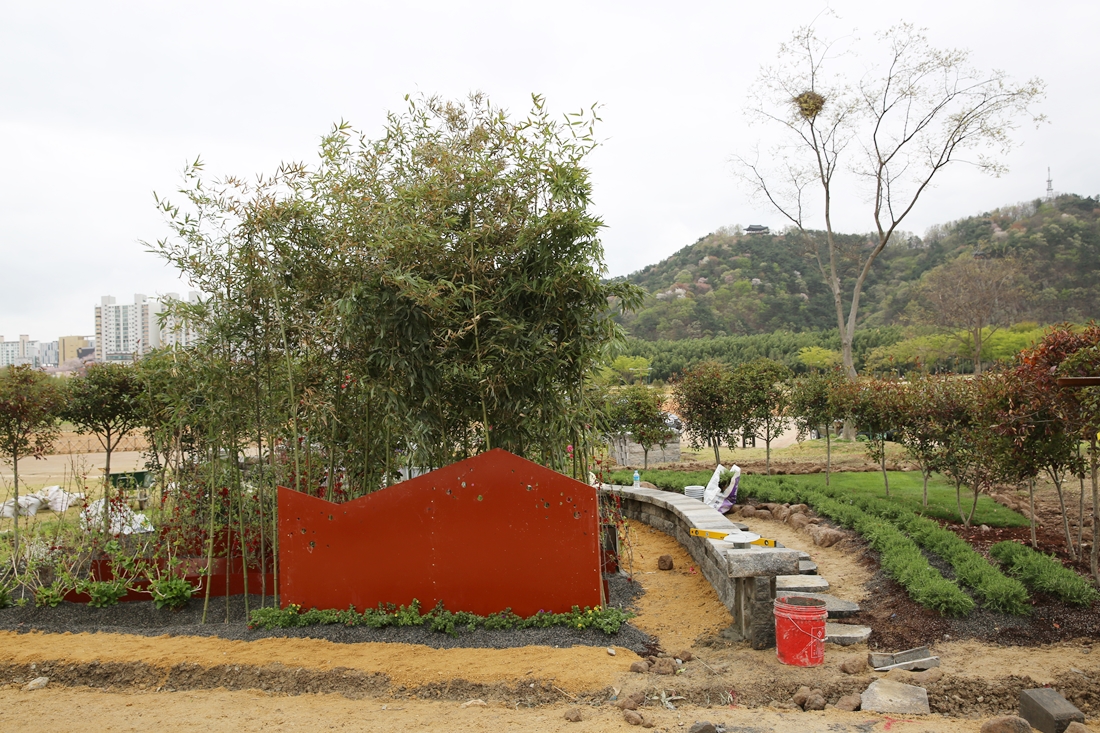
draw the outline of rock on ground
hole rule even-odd
[[[649,663],[643,660],[641,660],[632,663],[630,667],[630,671],[636,673],[647,673],[649,670]]]
[[[29,682],[24,688],[26,691],[32,691],[45,688],[49,683],[49,678],[45,677],[38,677]]]
[[[688,729],[688,733],[716,733],[716,726],[708,721],[697,721]]]
[[[930,712],[926,689],[906,684],[887,679],[877,679],[861,695],[861,709],[865,711],[889,713],[912,714],[927,714]]]
[[[659,658],[652,668],[652,671],[657,674],[668,675],[676,673],[676,665],[674,660],[670,658]]]
[[[673,559],[671,555],[663,555],[658,558],[658,569],[666,571],[672,570],[674,567]]]
[[[1072,721],[1063,733],[1092,733],[1092,730],[1083,724],[1077,721]]]
[[[853,655],[845,659],[839,666],[840,671],[848,675],[860,674],[868,669],[867,661],[864,655]]]
[[[564,718],[570,722],[582,722],[582,712],[580,708],[574,707],[565,711]]]
[[[625,710],[623,713],[623,717],[626,722],[631,725],[643,725],[644,720],[642,715],[633,710]]]
[[[1005,716],[997,717],[983,723],[980,729],[980,733],[1031,733],[1032,729],[1029,723],[1021,717],[1009,715],[1011,716]]]
[[[853,712],[859,710],[861,705],[861,697],[857,694],[842,696],[837,702],[835,706],[838,710],[849,712]]]

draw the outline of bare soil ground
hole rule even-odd
[[[944,619],[913,604],[901,588],[880,573],[875,555],[855,536],[829,549],[818,548],[783,525],[762,521],[751,529],[811,553],[836,596],[861,602],[860,621],[874,628],[870,646],[827,647],[825,664],[814,669],[781,666],[773,650],[755,651],[722,636],[730,616],[680,545],[667,536],[639,524],[632,527],[634,578],[644,589],[633,625],[657,638],[652,653],[690,651],[695,658],[673,676],[628,672],[637,653],[617,646],[613,656],[603,647],[437,648],[395,643],[344,643],[296,638],[241,641],[204,637],[0,632],[0,721],[8,731],[54,726],[66,730],[193,730],[200,726],[213,732],[270,729],[396,730],[444,727],[449,730],[586,731],[630,729],[613,703],[634,692],[647,695],[641,711],[661,731],[684,731],[696,720],[720,721],[740,733],[772,731],[976,731],[985,717],[1015,712],[1020,689],[1052,685],[1092,718],[1100,713],[1100,613],[1061,608],[1049,599],[1037,599],[1039,611],[1021,626],[981,613],[966,622]],[[934,715],[902,717],[832,711],[805,713],[788,708],[791,694],[801,685],[822,688],[831,703],[843,694],[862,691],[877,674],[844,675],[839,662],[874,648],[895,651],[928,642],[941,659],[945,677],[927,687]],[[1046,551],[1065,553],[1056,496],[1050,485],[1040,485],[1037,495],[1040,547]],[[773,455],[773,469],[793,473],[821,471],[821,457],[796,445]],[[955,529],[982,551],[998,539],[1026,537],[1028,530]],[[877,471],[863,455],[861,445],[834,453],[834,467]],[[737,462],[749,470],[763,470],[763,449],[737,452]],[[23,691],[24,683],[43,674],[53,680],[44,691]],[[664,553],[674,556],[675,571],[657,571],[655,559]],[[1019,509],[1020,494],[1005,488],[999,500]],[[565,710],[580,708],[582,722],[566,723]],[[894,455],[890,466],[907,467]]]
[[[387,730],[445,726],[453,731],[505,726],[508,731],[615,730],[629,728],[612,702],[634,692],[647,695],[641,712],[661,730],[683,730],[696,720],[723,721],[741,733],[772,731],[974,731],[980,717],[1015,711],[1020,689],[1051,683],[1089,715],[1100,712],[1100,655],[1092,656],[1092,641],[1078,641],[1025,650],[977,641],[936,643],[946,676],[928,688],[935,716],[907,718],[834,711],[804,713],[784,707],[800,685],[823,688],[830,701],[865,688],[874,675],[845,676],[837,668],[846,657],[867,653],[867,646],[827,649],[825,664],[814,669],[781,666],[773,650],[755,651],[720,636],[730,617],[682,547],[660,532],[635,524],[632,533],[635,577],[645,588],[634,624],[659,638],[661,649],[677,653],[686,648],[696,657],[673,676],[628,672],[638,655],[620,647],[612,657],[604,647],[484,649],[433,649],[416,645],[367,643],[340,644],[314,639],[268,639],[237,641],[213,638],[87,634],[0,633],[0,718],[11,731],[52,724],[67,730],[140,729],[235,731],[273,728]],[[814,553],[824,572],[837,572],[837,592],[855,596],[872,569],[851,564],[843,547]],[[27,692],[21,686],[41,674],[53,680],[45,691]],[[664,553],[674,556],[674,571],[656,571],[656,559]],[[574,706],[582,710],[582,723],[566,723],[563,713]],[[474,698],[487,704],[462,706]],[[662,694],[676,709],[661,705]]]

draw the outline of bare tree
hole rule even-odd
[[[1025,292],[1022,286],[1022,273],[1014,261],[1007,259],[979,259],[969,255],[963,255],[948,263],[936,267],[923,277],[913,311],[923,320],[960,335],[964,339],[972,354],[975,374],[980,375],[982,371],[981,355],[984,339],[989,337],[1001,326],[1009,325],[1014,321],[1025,301]]]
[[[755,88],[756,102],[749,115],[782,131],[787,141],[771,151],[766,162],[737,157],[739,176],[801,232],[804,243],[830,287],[835,304],[844,368],[854,378],[852,347],[862,289],[873,264],[935,177],[952,162],[968,162],[995,176],[1004,171],[1003,156],[1013,144],[1010,135],[1021,117],[1042,121],[1029,110],[1044,95],[1044,83],[1036,78],[1017,86],[1001,70],[984,73],[969,66],[967,51],[936,49],[929,44],[922,30],[903,23],[877,35],[878,44],[849,43],[849,50],[818,36],[813,26],[801,28],[780,49],[778,65],[763,68]],[[840,195],[867,198],[875,229],[865,247],[842,247],[833,226],[834,205]],[[859,62],[860,76],[851,83],[844,80],[846,61]],[[852,174],[862,186],[848,186],[843,174]]]

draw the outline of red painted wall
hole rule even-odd
[[[280,586],[282,605],[341,609],[353,604],[359,611],[385,603],[408,605],[415,597],[426,611],[442,599],[447,608],[486,615],[509,608],[524,617],[542,610],[558,612],[602,604],[596,489],[507,452],[496,449],[341,505],[283,488],[279,488]]]

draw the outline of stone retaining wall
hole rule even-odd
[[[630,519],[643,522],[675,538],[689,553],[733,617],[733,629],[756,649],[775,647],[774,622],[772,606],[776,591],[775,576],[798,574],[799,553],[795,550],[740,544],[690,535],[690,529],[698,529],[726,533],[747,529],[745,525],[734,523],[715,510],[682,494],[652,489],[605,485],[601,494],[620,497],[623,514]]]

